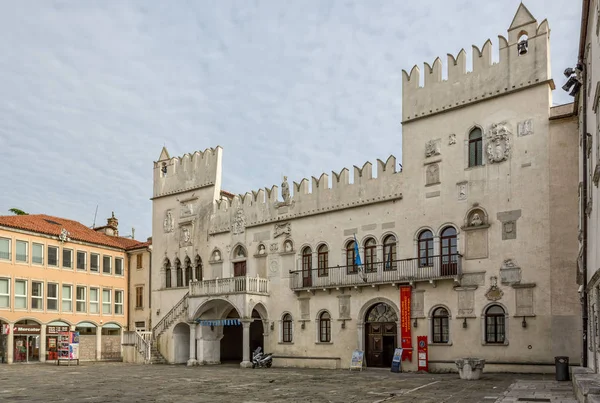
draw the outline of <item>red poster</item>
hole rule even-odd
[[[411,329],[411,295],[412,293],[411,286],[401,286],[400,289],[401,334],[401,345],[403,350],[402,355],[402,361],[407,359],[412,362],[412,352]]]
[[[428,371],[428,359],[427,336],[417,336],[418,350],[418,371]]]

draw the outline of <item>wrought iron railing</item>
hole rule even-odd
[[[189,295],[195,297],[212,295],[235,294],[240,293],[261,294],[268,295],[269,291],[269,280],[264,278],[254,277],[241,276],[236,277],[190,282],[189,288]]]
[[[182,297],[182,298],[154,327],[153,326],[152,333],[154,339],[155,339],[166,330],[170,327],[173,322],[188,308],[188,302],[189,292]]]
[[[460,276],[462,272],[462,256],[458,254],[439,256],[431,256],[424,258],[415,258],[382,262],[365,263],[360,265],[355,265],[314,268],[307,270],[299,270],[291,271],[290,287],[295,290],[299,289],[330,288],[344,286],[355,286],[369,284],[409,283],[416,281],[424,281],[442,279],[451,279]]]

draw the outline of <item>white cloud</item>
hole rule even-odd
[[[516,0],[488,2],[442,0],[416,3],[384,0],[356,1],[215,1],[169,3],[143,0],[118,2],[86,1],[7,2],[0,4],[0,85],[0,159],[4,164],[4,184],[0,199],[0,215],[12,207],[71,218],[91,225],[96,204],[100,204],[97,223],[103,223],[114,209],[125,235],[133,225],[139,238],[151,235],[152,164],[165,143],[173,156],[218,145],[224,146],[224,189],[239,193],[280,183],[282,173],[294,181],[388,157],[391,153],[401,160],[401,70],[427,62],[465,48],[470,62],[470,44],[481,45],[490,37],[497,53],[497,34],[505,34],[520,1]],[[530,0],[525,3],[538,20],[550,19],[555,103],[572,101],[561,89],[564,68],[575,64],[581,7],[556,1]]]

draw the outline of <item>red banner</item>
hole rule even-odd
[[[402,355],[402,361],[407,359],[412,362],[412,352],[411,329],[411,295],[412,293],[411,286],[400,286],[400,307],[401,319],[400,317],[401,325],[401,345],[403,350]]]

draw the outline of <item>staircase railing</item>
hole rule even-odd
[[[187,292],[177,304],[153,327],[151,334],[153,339],[158,338],[164,331],[168,329],[171,325],[179,316],[183,312],[187,310],[188,306],[188,300],[189,292]]]
[[[136,348],[144,357],[145,363],[149,363],[151,359],[151,351],[152,331],[136,331],[136,340],[135,344]]]

